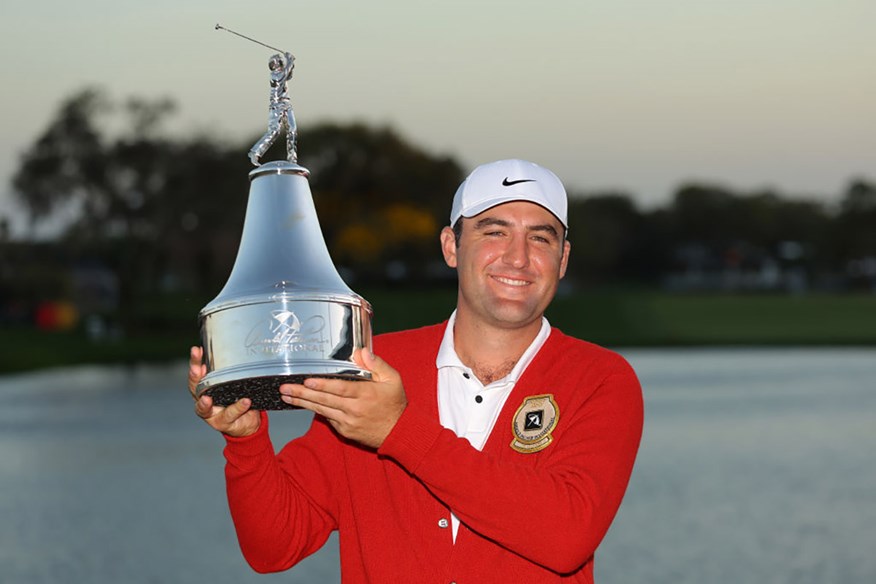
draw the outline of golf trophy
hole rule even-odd
[[[227,282],[217,297],[199,312],[200,333],[207,373],[196,387],[196,396],[210,395],[216,405],[227,406],[242,398],[250,398],[255,409],[274,410],[294,408],[281,400],[278,388],[282,383],[300,383],[308,376],[366,380],[372,376],[353,361],[354,351],[371,348],[371,305],[346,285],[334,266],[322,236],[308,181],[309,171],[297,163],[297,131],[286,87],[292,75],[294,56],[217,25],[221,29],[278,51],[269,61],[271,93],[268,130],[248,154],[255,168],[249,172],[250,186],[243,231],[235,263]],[[261,157],[284,128],[286,132],[287,160],[260,163]]]

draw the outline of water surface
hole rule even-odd
[[[596,572],[599,583],[867,583],[876,581],[876,370],[876,349],[808,349],[730,350],[625,350],[642,380],[647,408],[643,443],[628,494],[614,525],[597,553]],[[27,584],[64,582],[117,583],[211,582],[217,584],[339,582],[337,543],[333,537],[322,551],[284,574],[263,576],[252,573],[240,556],[224,498],[222,439],[195,417],[184,384],[184,363],[155,367],[81,367],[0,378],[0,569],[3,581]],[[272,434],[277,445],[303,432],[310,420],[305,412],[272,413]]]

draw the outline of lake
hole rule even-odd
[[[621,511],[596,556],[597,581],[601,584],[644,583],[867,583],[876,581],[876,349],[688,349],[623,351],[642,379],[646,406],[646,423],[640,455]],[[240,555],[224,499],[222,439],[194,416],[185,385],[186,366],[183,362],[159,367],[82,367],[0,377],[0,581],[27,584],[67,582],[112,583],[306,583],[339,582],[337,543],[333,538],[323,550],[284,574],[263,576],[251,572]],[[276,445],[304,431],[310,420],[305,412],[272,413],[272,431]]]

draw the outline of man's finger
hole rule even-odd
[[[203,350],[199,347],[191,347],[190,352],[190,357],[188,379],[188,384],[189,390],[193,397],[195,396],[195,391],[198,383],[206,374],[206,366],[202,362]]]
[[[195,414],[204,419],[209,418],[212,414],[213,406],[212,397],[204,395],[196,401],[195,406]]]
[[[332,421],[342,413],[338,410],[326,407],[318,403],[305,400],[300,398],[288,396],[284,396],[282,400],[291,405],[307,410],[323,417],[330,421]]]
[[[189,390],[193,397],[195,397],[195,392],[198,384],[204,375],[205,374],[203,365],[192,365],[189,370],[188,379],[188,386]]]
[[[303,388],[344,398],[352,397],[356,395],[357,385],[359,382],[340,379],[318,378],[308,378],[303,381]]]
[[[199,365],[202,363],[203,355],[203,351],[201,347],[195,346],[190,347],[190,365]]]
[[[226,407],[221,414],[224,418],[224,422],[230,425],[240,417],[250,410],[252,403],[249,398],[241,398],[241,399]]]
[[[333,409],[342,409],[347,394],[346,385],[354,382],[345,382],[341,380],[332,380],[315,378],[305,380],[303,385],[299,384],[285,384],[280,386],[280,393],[289,397]]]

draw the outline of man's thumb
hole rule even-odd
[[[361,351],[361,357],[365,368],[372,372],[378,380],[386,379],[388,375],[394,373],[394,369],[380,357],[372,353],[370,349],[364,347]]]

